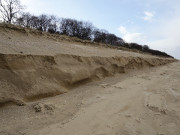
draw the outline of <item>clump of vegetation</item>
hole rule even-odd
[[[18,25],[22,27],[34,29],[39,30],[44,32],[48,32],[52,34],[60,34],[79,38],[83,40],[89,40],[94,42],[98,42],[112,45],[113,46],[120,46],[125,47],[131,49],[135,49],[140,51],[147,52],[153,55],[155,55],[167,57],[173,57],[163,52],[156,50],[150,49],[148,45],[140,45],[136,43],[127,43],[121,38],[105,30],[100,30],[92,25],[92,23],[88,22],[79,21],[74,19],[64,18],[57,18],[56,16],[43,14],[38,16],[33,15],[29,13],[22,12],[22,6],[19,0],[0,0],[0,19],[5,23]]]

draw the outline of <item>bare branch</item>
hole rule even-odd
[[[9,23],[13,23],[12,22],[16,17],[17,19],[17,16],[23,8],[21,5],[19,0],[0,0],[0,14],[5,22]]]

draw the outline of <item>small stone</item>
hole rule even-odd
[[[33,105],[33,107],[35,110],[35,112],[42,112],[43,106],[43,105],[38,103],[38,104]]]

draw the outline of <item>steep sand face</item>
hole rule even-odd
[[[36,99],[44,98],[45,97],[58,95],[64,93],[68,91],[76,85],[95,80],[97,80],[119,73],[124,73],[130,69],[139,69],[145,67],[150,67],[162,65],[173,62],[175,61],[173,59],[151,58],[129,57],[100,57],[96,56],[88,57],[62,54],[54,56],[27,55],[10,54],[1,54],[0,57],[0,101],[1,105],[7,103],[14,103],[18,105],[23,105],[27,102]]]

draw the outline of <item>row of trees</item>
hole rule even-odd
[[[74,19],[68,19],[64,18],[60,19],[52,15],[50,16],[43,14],[39,16],[35,16],[30,14],[31,13],[23,13],[16,21],[15,23],[20,26],[35,29],[46,32],[49,32],[53,34],[56,33],[74,37],[77,37],[84,40],[92,40],[92,41],[104,43],[112,45],[120,45],[124,44],[124,43],[123,39],[120,38],[113,34],[109,33],[105,30],[100,30],[96,28],[92,25],[92,23],[80,21],[78,21]]]
[[[164,52],[162,52],[158,50],[156,50],[150,49],[148,45],[140,45],[136,43],[124,43],[123,46],[130,49],[134,49],[149,53],[153,55],[161,56],[168,57],[174,58],[173,57]]]
[[[94,27],[91,23],[87,22],[79,21],[72,19],[60,19],[52,15],[50,16],[43,14],[39,16],[32,15],[29,13],[24,13],[20,11],[23,9],[23,6],[21,5],[19,0],[0,0],[0,15],[3,20],[5,23],[14,24],[21,25],[19,26],[35,29],[46,32],[62,34],[69,36],[77,37],[84,40],[92,40],[96,42],[100,42],[109,44],[114,45],[121,45],[125,42],[122,39],[113,34],[109,33],[108,32],[104,30],[100,30]]]
[[[57,18],[54,16],[48,16],[43,14],[39,16],[35,16],[30,14],[31,13],[22,13],[20,17],[18,17],[14,23],[23,27],[34,29],[36,29],[42,31],[54,33],[56,33],[58,28],[57,22],[58,22]]]
[[[23,27],[34,29],[55,34],[61,34],[82,39],[83,40],[90,40],[95,42],[99,42],[116,46],[120,46],[132,49],[135,49],[153,54],[154,55],[159,55],[161,56],[172,57],[167,54],[163,52],[151,49],[146,45],[143,46],[136,43],[126,43],[122,38],[118,37],[115,35],[110,33],[105,30],[100,30],[95,27],[90,23],[88,22],[78,21],[74,19],[61,18],[61,19],[56,17],[53,15],[48,15],[44,14],[37,16],[27,13],[22,12],[23,7],[20,2],[19,0],[0,0],[0,20],[2,20],[6,23],[19,25]]]

